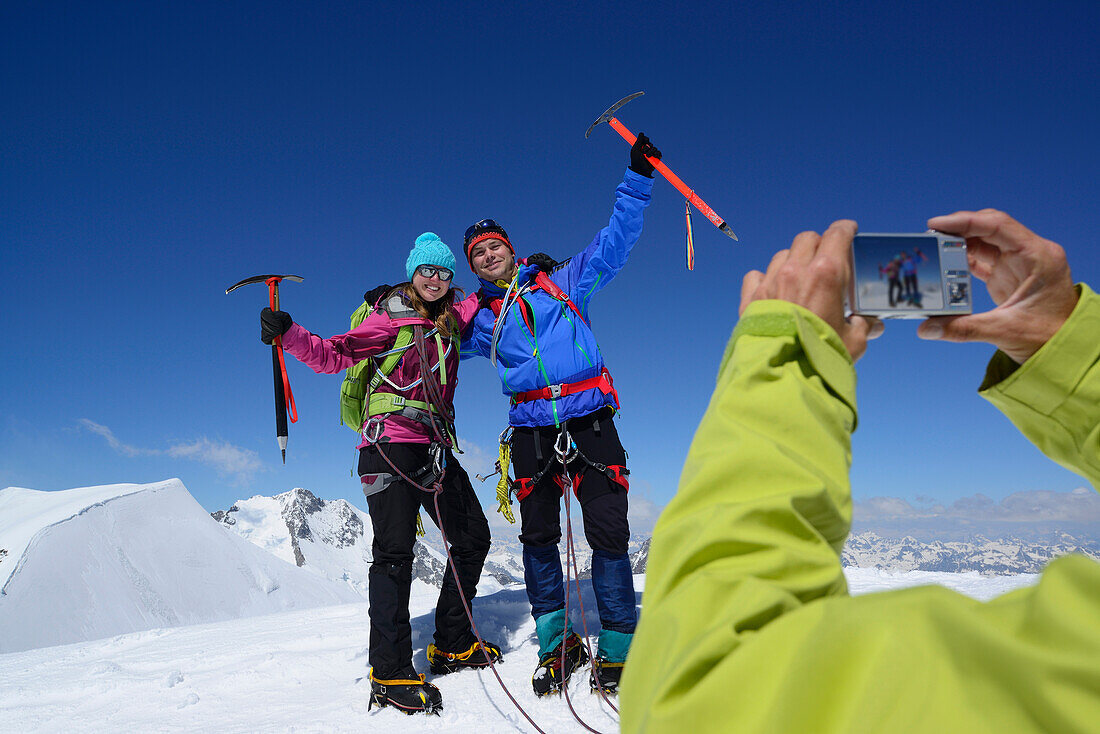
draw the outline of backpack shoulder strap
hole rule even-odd
[[[568,305],[576,314],[587,327],[587,321],[576,305],[562,289],[555,283],[550,278],[546,273],[540,270],[536,276],[534,285],[531,290],[541,289],[554,298]]]
[[[392,347],[386,351],[385,355],[381,361],[376,363],[376,369],[370,383],[371,392],[378,387],[384,379],[392,373],[414,340],[414,326],[401,326]]]

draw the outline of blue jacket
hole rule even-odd
[[[500,316],[504,320],[496,348],[497,367],[504,395],[511,395],[558,384],[571,383],[598,376],[605,367],[594,335],[588,325],[590,298],[608,283],[623,267],[632,248],[641,234],[643,211],[649,202],[653,180],[628,170],[617,189],[614,209],[608,226],[599,232],[589,246],[552,274],[550,279],[567,294],[583,315],[583,322],[568,305],[541,290],[528,292],[516,303]],[[613,402],[611,397],[595,388],[556,399],[537,400],[511,405],[508,423],[513,426],[549,426],[593,412]],[[485,306],[477,313],[462,337],[462,357],[490,356],[492,336],[496,317],[488,302],[503,297],[507,289],[479,278]],[[533,284],[539,268],[532,265],[520,265],[516,288]],[[530,318],[530,328],[524,317]]]

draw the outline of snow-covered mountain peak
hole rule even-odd
[[[373,530],[368,515],[343,499],[323,500],[306,488],[295,488],[271,497],[259,495],[237,502],[227,510],[212,513],[213,518],[250,541],[281,558],[329,579],[345,582],[361,595],[366,597],[369,565],[372,559]],[[413,578],[430,586],[439,587],[443,582],[447,560],[441,544],[419,541],[414,544]],[[487,561],[480,590],[484,591],[522,582],[522,567],[517,558],[509,558],[499,564],[491,557]],[[432,528],[431,538],[438,538],[438,531]],[[430,520],[422,514],[426,526],[431,527]]]
[[[346,586],[309,574],[262,551],[214,522],[177,478],[145,485],[123,484],[45,492],[13,487],[0,491],[0,547],[8,551],[0,562],[0,653],[92,639],[153,628],[202,623],[360,600]]]
[[[296,488],[272,497],[257,495],[245,500],[240,500],[227,510],[211,513],[214,519],[233,530],[243,537],[285,560],[299,566],[307,566],[307,555],[303,550],[303,544],[309,544],[337,551],[346,551],[358,559],[369,558],[369,547],[372,539],[369,522],[365,515],[343,499],[327,501],[320,499],[306,488]]]
[[[276,496],[283,506],[282,514],[292,537],[326,543],[337,548],[345,548],[355,545],[364,534],[364,523],[358,512],[344,499],[325,501],[318,498],[305,488],[296,488],[288,492]]]
[[[183,486],[179,479],[170,479],[163,482],[142,485],[134,484],[115,484],[56,491],[43,491],[19,487],[10,487],[0,490],[0,547],[6,552],[0,560],[0,593],[2,593],[33,538],[45,528],[61,523],[114,499],[141,492],[158,492]]]

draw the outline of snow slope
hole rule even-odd
[[[9,551],[0,561],[0,653],[95,639],[140,630],[210,622],[360,600],[348,586],[321,578],[283,562],[217,524],[191,496],[178,478],[147,485],[123,484],[49,492],[11,487],[0,491],[0,548]]]
[[[534,731],[501,690],[491,671],[469,671],[431,679],[441,688],[445,708],[441,717],[407,716],[390,709],[367,711],[368,692],[366,651],[369,631],[365,602],[216,623],[133,633],[99,641],[0,655],[0,730],[17,732],[220,732],[430,732],[475,731],[479,734]],[[564,698],[535,699],[529,681],[537,660],[537,645],[523,589],[504,589],[475,601],[475,618],[483,635],[502,644],[506,660],[497,668],[512,693],[545,732],[583,732],[570,714]],[[846,570],[853,593],[927,583],[943,583],[982,600],[1035,581],[1036,576],[988,578],[973,574],[910,572],[894,576],[871,568]],[[415,662],[424,670],[424,649],[431,640],[435,589],[417,584],[410,602]],[[617,731],[617,715],[588,690],[585,675],[572,680],[569,690],[574,707],[589,725],[601,732]],[[587,622],[593,635],[598,624],[589,584],[582,581]],[[645,577],[634,577],[640,593]]]
[[[390,732],[476,730],[480,733],[533,731],[488,670],[429,678],[441,688],[445,708],[441,717],[407,717],[391,709],[368,711],[368,607],[344,580],[325,578],[279,559],[206,515],[177,479],[150,485],[117,485],[49,493],[10,488],[0,492],[0,547],[13,551],[0,562],[5,594],[0,599],[0,664],[0,732],[130,732],[134,731],[299,732],[345,732],[383,729]],[[537,643],[523,586],[500,587],[495,579],[483,578],[473,610],[480,633],[506,651],[499,672],[512,694],[546,732],[582,731],[562,697],[535,699],[529,681],[537,660]],[[288,529],[305,559],[312,555],[326,574],[351,561],[335,552],[342,543],[359,561],[361,537],[347,530],[357,523],[326,519],[321,511],[302,514],[308,522],[275,523],[275,508],[257,500],[249,513],[235,513],[247,535],[287,557]],[[854,568],[845,570],[853,594],[936,582],[983,600],[1036,581],[1037,575],[1006,577],[912,571],[900,574]],[[414,582],[410,603],[415,664],[425,673],[424,651],[432,638],[437,587]],[[617,714],[587,688],[587,670],[569,685],[573,706],[587,724],[604,733],[617,730]],[[583,581],[584,622],[594,643],[600,624],[590,582]],[[646,577],[637,574],[638,604]],[[574,608],[575,629],[584,630]]]

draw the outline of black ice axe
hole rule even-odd
[[[289,407],[292,422],[297,422],[297,413],[284,362],[280,337],[276,337],[272,345],[272,356],[274,379],[275,407],[277,428],[277,438],[284,464],[288,440],[287,413]],[[304,278],[294,275],[275,275],[269,274],[249,277],[227,288],[226,294],[242,286],[255,283],[263,283],[268,284],[270,308],[274,311],[280,310],[278,290],[279,282],[284,279],[302,283]]]

